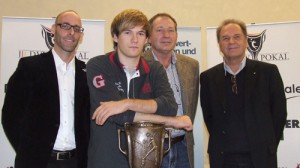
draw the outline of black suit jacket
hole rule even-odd
[[[285,94],[282,80],[277,67],[275,65],[247,59],[245,69],[245,110],[244,114],[245,120],[246,132],[250,146],[251,155],[255,168],[273,168],[277,167],[277,161],[276,154],[278,145],[282,135],[287,115]],[[209,133],[210,133],[208,150],[211,168],[221,168],[224,151],[226,145],[223,140],[226,135],[222,134],[224,127],[224,117],[226,116],[225,105],[225,93],[224,88],[225,72],[223,63],[222,63],[200,74],[200,79],[201,87],[200,96],[204,119]]]
[[[2,111],[2,121],[3,127],[8,139],[16,152],[15,168],[44,168],[46,167],[56,139],[60,122],[60,112],[59,93],[58,82],[54,59],[51,51],[39,55],[20,59],[17,69],[8,81],[7,90]],[[85,63],[75,59],[75,85],[74,102],[75,134],[78,162],[79,168],[86,168],[87,158],[87,149],[89,138],[89,95],[86,78],[85,67]]]

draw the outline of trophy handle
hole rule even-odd
[[[124,132],[124,129],[118,129],[118,139],[119,145],[119,149],[124,155],[128,156],[126,150],[124,151],[122,150],[121,145],[121,139],[120,141],[121,137],[120,139],[121,135],[121,132]]]
[[[168,149],[165,150],[164,148],[164,155],[169,152],[169,151],[171,147],[171,131],[173,130],[169,129],[167,130],[166,131],[168,135],[168,140],[169,138],[168,143]]]

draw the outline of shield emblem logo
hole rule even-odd
[[[45,43],[50,50],[54,47],[54,43],[53,41],[54,35],[49,28],[45,27],[46,26],[41,25],[42,29],[42,35],[45,41]]]

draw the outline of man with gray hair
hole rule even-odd
[[[231,19],[227,19],[217,29],[217,37],[220,50],[223,54],[223,62],[200,74],[200,80],[201,85],[200,96],[204,119],[209,133],[209,142],[208,151],[211,168],[277,168],[277,159],[276,154],[278,145],[282,136],[287,115],[286,102],[283,83],[278,69],[276,65],[248,59],[245,54],[247,46],[247,31],[246,26],[242,21]]]

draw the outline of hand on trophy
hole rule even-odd
[[[193,130],[193,124],[189,116],[185,115],[181,116],[177,116],[174,118],[175,120],[173,124],[174,129],[175,128],[184,129],[187,131],[189,131]]]

